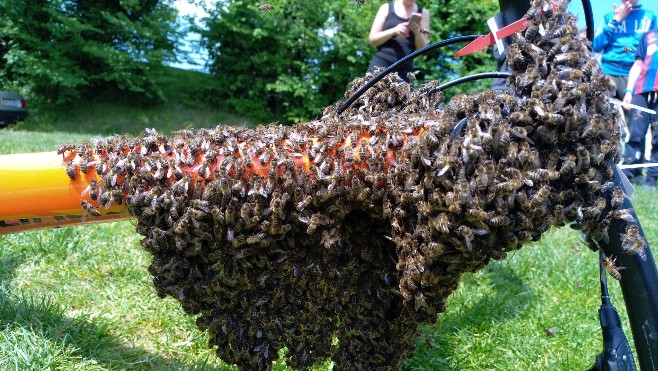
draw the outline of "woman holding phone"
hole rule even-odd
[[[367,71],[372,72],[378,67],[388,67],[410,53],[427,45],[428,39],[427,32],[421,32],[429,29],[429,12],[417,5],[415,0],[396,0],[392,2],[383,4],[379,9],[372,24],[369,36],[369,45],[378,48],[371,61]],[[397,73],[404,80],[409,82],[408,73],[412,71],[414,61],[409,61],[398,68]]]

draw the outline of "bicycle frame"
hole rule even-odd
[[[658,370],[658,275],[655,262],[649,247],[646,247],[646,261],[638,255],[631,255],[625,254],[622,248],[622,235],[625,231],[626,222],[612,219],[608,232],[610,241],[600,243],[600,247],[607,256],[616,256],[620,265],[626,267],[620,283],[635,344],[637,360],[642,370]],[[522,17],[529,8],[529,0],[499,0],[499,5],[503,21],[506,25]],[[591,3],[587,0],[583,0],[584,13],[588,27],[586,33],[589,40],[593,40],[593,25]],[[615,185],[624,187],[627,192],[629,186],[619,168],[615,166]],[[646,237],[630,200],[626,198],[621,208],[629,208],[633,216],[637,221],[641,236]],[[610,198],[610,190],[606,196]]]

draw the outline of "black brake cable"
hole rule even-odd
[[[483,73],[474,74],[470,75],[456,79],[443,84],[430,90],[422,95],[430,95],[435,93],[460,84],[472,81],[489,78],[507,78],[511,76],[511,73],[505,72],[487,72]]]
[[[608,290],[606,274],[606,270],[603,266],[603,259],[606,257],[602,250],[599,250],[599,256],[600,284],[602,305],[599,310],[599,316],[602,332],[604,349],[600,354],[596,356],[596,361],[591,370],[607,371],[608,370],[637,370],[632,351],[624,332],[621,326],[621,322],[617,311],[611,302]],[[582,0],[583,9],[586,25],[586,37],[592,43],[594,34],[594,28],[593,13],[590,0]]]
[[[411,53],[402,58],[381,72],[357,91],[347,100],[343,103],[337,111],[338,115],[346,109],[364,93],[371,87],[387,75],[395,71],[403,64],[421,55],[423,55],[433,50],[446,46],[462,42],[469,42],[477,39],[481,35],[469,35],[465,36],[459,36],[434,43]]]
[[[622,328],[620,317],[615,307],[612,305],[608,291],[607,282],[607,272],[603,265],[603,261],[606,257],[603,251],[599,250],[600,287],[601,289],[601,306],[599,309],[599,317],[602,330],[604,349],[596,358],[595,364],[590,370],[602,371],[623,370],[632,371],[637,369],[629,343]]]

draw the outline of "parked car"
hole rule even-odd
[[[28,114],[27,107],[27,103],[25,99],[22,95],[4,91],[0,91],[0,128],[4,127],[10,124],[15,124],[16,122],[25,120]]]

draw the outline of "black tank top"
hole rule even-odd
[[[367,71],[371,72],[377,67],[388,67],[402,58],[415,50],[415,35],[410,30],[408,38],[400,37],[394,37],[390,39],[383,44],[379,46]],[[388,3],[388,13],[383,26],[383,30],[391,29],[401,23],[409,21],[409,19],[398,16],[395,12],[393,3]],[[413,61],[409,61],[398,68],[398,75],[406,81],[408,81],[406,73],[412,71],[413,65]],[[418,6],[417,12],[422,14],[422,7]]]

